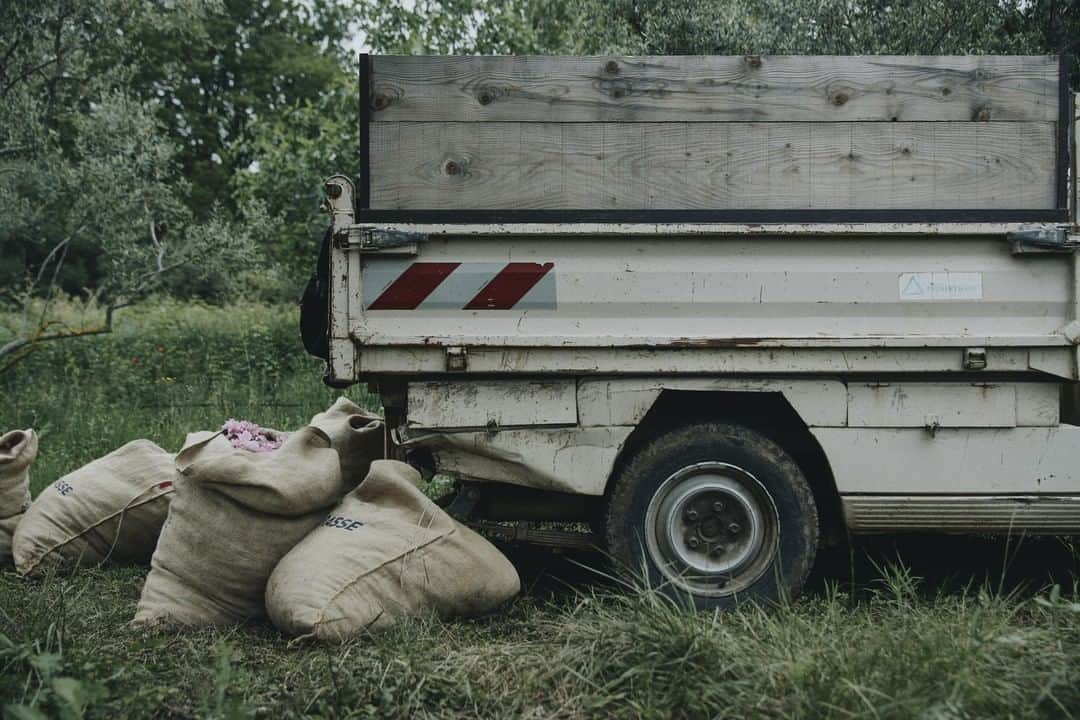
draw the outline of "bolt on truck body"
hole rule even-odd
[[[384,404],[394,453],[460,481],[451,509],[472,521],[521,521],[516,537],[555,544],[595,541],[630,568],[646,567],[651,581],[712,607],[801,587],[822,538],[840,532],[1077,533],[1080,529],[1080,433],[1077,396],[1080,286],[1071,163],[1075,121],[1065,58],[1052,57],[362,57],[361,168],[357,179],[335,176],[326,185],[332,216],[324,264],[327,379],[334,385],[369,382]],[[544,520],[586,521],[594,530],[582,537],[534,526]]]

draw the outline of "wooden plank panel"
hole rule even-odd
[[[651,142],[646,143],[645,150],[644,164],[648,169],[650,179],[645,188],[645,208],[662,208],[676,206],[686,201],[679,194],[681,185],[688,172],[688,158],[691,157],[689,123],[672,123],[668,133],[650,134]]]
[[[662,122],[771,121],[779,122],[894,121],[1056,121],[1058,110],[1058,60],[1053,56],[765,56],[756,59],[734,56],[587,57],[500,56],[496,57],[373,56],[373,81],[370,102],[372,121]]]
[[[378,209],[638,209],[647,208],[866,209],[889,208],[940,209],[1050,209],[1054,204],[1055,123],[897,123],[635,123],[380,123],[372,126],[371,207]]]

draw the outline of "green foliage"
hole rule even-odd
[[[345,164],[355,146],[355,106],[323,116],[319,151],[328,155],[325,162],[295,163],[281,180],[255,192],[235,177],[258,168],[259,156],[266,153],[271,171],[285,168],[278,146],[305,145],[302,136],[315,125],[314,112],[324,112],[335,102],[332,88],[345,88],[345,57],[339,48],[352,11],[333,0],[44,0],[42,3],[4,3],[0,10],[0,252],[11,261],[0,267],[0,286],[8,288],[8,303],[48,295],[54,273],[57,287],[68,294],[90,293],[121,304],[155,289],[205,297],[234,296],[237,283],[252,284],[279,302],[295,298],[299,280],[267,281],[278,266],[295,269],[314,254],[299,238],[309,228],[312,203],[299,202],[295,190],[302,183],[308,196],[318,192],[320,178]],[[326,117],[347,118],[351,133],[336,133]],[[283,231],[270,218],[288,215]],[[166,280],[161,269],[185,269]],[[23,334],[42,334],[36,321]],[[297,112],[307,126],[291,126]],[[256,240],[265,252],[251,255]]]
[[[414,3],[402,3],[395,0],[373,0],[357,4],[357,11],[369,45],[374,52],[388,54],[532,54],[559,53],[566,45],[565,37],[574,14],[573,5],[566,0],[419,0]]]
[[[327,220],[319,210],[323,197],[321,180],[338,172],[351,172],[359,156],[357,122],[358,86],[355,73],[341,71],[316,99],[297,102],[254,124],[247,145],[247,153],[257,159],[257,166],[238,171],[233,178],[234,195],[243,203],[264,203],[272,214],[283,219],[283,226],[263,242],[267,255],[272,258],[277,272],[275,282],[267,287],[266,294],[278,293],[277,301],[285,293],[290,299],[298,296],[312,268]]]
[[[154,18],[167,29],[189,16],[178,3],[171,11],[150,12],[147,5],[129,0],[45,0],[39,3],[9,3],[0,10],[0,172],[0,253],[6,258],[0,269],[0,306],[21,311],[17,321],[6,323],[0,337],[0,371],[38,342],[109,330],[113,311],[140,301],[154,291],[175,290],[187,292],[206,287],[227,288],[235,275],[228,270],[249,260],[257,237],[273,232],[274,223],[258,202],[247,202],[227,214],[213,204],[196,220],[186,203],[191,185],[179,173],[175,145],[167,138],[155,117],[157,103],[140,99],[130,92],[131,69],[102,62],[102,58],[129,51],[131,29]],[[68,327],[52,314],[55,299],[66,293],[94,300],[104,311],[87,326]]]
[[[579,21],[574,26],[572,42],[576,52],[654,54],[948,54],[1075,52],[1079,46],[1080,10],[1074,4],[1044,0],[1005,0],[998,2],[978,0],[692,0],[673,4],[659,0],[582,0]]]
[[[329,0],[307,3],[291,0],[223,0],[203,3],[199,14],[192,14],[190,27],[180,34],[149,19],[135,27],[134,53],[126,59],[132,69],[131,85],[138,95],[157,102],[157,116],[180,147],[179,162],[192,187],[189,206],[202,215],[217,202],[233,208],[232,180],[237,172],[249,169],[258,158],[251,138],[255,123],[274,122],[276,113],[309,102],[318,102],[328,88],[335,84],[343,70],[340,43],[348,25],[343,16],[344,9]],[[285,197],[269,205],[282,206]],[[317,188],[319,177],[308,180]]]
[[[0,613],[0,674],[10,679],[11,687],[4,687],[5,683],[0,682],[0,691],[9,691],[6,707],[0,704],[6,718],[17,720],[44,720],[51,717],[66,720],[78,720],[85,717],[87,710],[107,697],[107,690],[102,683],[91,680],[81,680],[68,674],[78,669],[72,667],[65,655],[66,610],[69,592],[67,583],[59,581],[52,584],[55,592],[42,603],[20,617],[21,622],[17,624],[5,613]],[[11,692],[16,682],[20,685],[18,693]]]
[[[125,81],[124,73],[101,67],[94,49],[117,52],[124,42],[109,32],[137,7],[126,0],[95,0],[84,4],[56,0],[42,3],[5,3],[0,10],[0,51],[5,60],[0,69],[0,235],[0,254],[13,260],[0,267],[0,285],[8,289],[8,301],[26,273],[37,270],[54,250],[74,260],[58,268],[60,284],[76,292],[98,276],[97,265],[108,264],[109,250],[130,242],[134,234],[143,239],[150,219],[171,220],[179,208],[169,185],[172,148],[157,135],[150,110],[117,88]]]
[[[253,713],[244,700],[243,688],[251,682],[250,674],[236,665],[237,652],[229,642],[219,641],[210,648],[210,654],[213,658],[212,674],[207,687],[208,691],[199,710],[199,717],[208,720],[239,720],[251,717]]]

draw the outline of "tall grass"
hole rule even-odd
[[[217,308],[193,304],[167,303],[122,314],[115,334],[42,344],[35,352],[0,377],[0,430],[31,427],[40,434],[40,452],[31,474],[33,492],[66,473],[134,439],[147,437],[167,449],[177,449],[188,431],[218,428],[229,416],[254,420],[265,426],[287,429],[297,428],[341,394],[322,385],[323,362],[305,354],[298,336],[296,308],[252,305]],[[376,402],[357,386],[346,393],[355,400],[372,408]]]
[[[983,589],[926,598],[911,575],[902,570],[888,572],[857,602],[836,588],[774,609],[748,607],[733,613],[694,613],[658,594],[580,590],[553,601],[523,597],[498,616],[471,622],[444,622],[428,617],[405,623],[383,635],[330,646],[284,640],[267,626],[148,634],[128,628],[142,574],[123,568],[28,584],[0,574],[0,700],[41,709],[45,717],[59,717],[74,697],[83,699],[91,717],[216,717],[575,718],[579,717],[704,718],[1066,718],[1080,712],[1079,613],[1060,601],[1033,602]]]

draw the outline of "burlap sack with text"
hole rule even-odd
[[[13,551],[17,570],[24,575],[39,573],[50,567],[74,568],[98,565],[106,561],[121,563],[148,563],[168,511],[169,497],[173,491],[173,455],[147,439],[133,441],[61,478],[42,491],[27,510],[15,531]]]
[[[291,434],[282,447],[271,452],[258,453],[223,446],[218,435],[186,448],[176,458],[176,492],[134,618],[136,625],[162,621],[188,626],[229,625],[263,616],[265,584],[276,563],[320,522],[346,491],[341,479],[337,453],[330,448],[330,439],[318,428],[308,427]]]
[[[324,640],[339,640],[386,628],[401,619],[434,611],[445,618],[485,614],[520,592],[520,581],[514,566],[490,543],[449,516],[419,490],[420,474],[400,461],[375,461],[366,479],[331,512],[317,528],[281,560],[267,583],[266,602],[269,617],[280,630],[294,636],[312,635]]]

